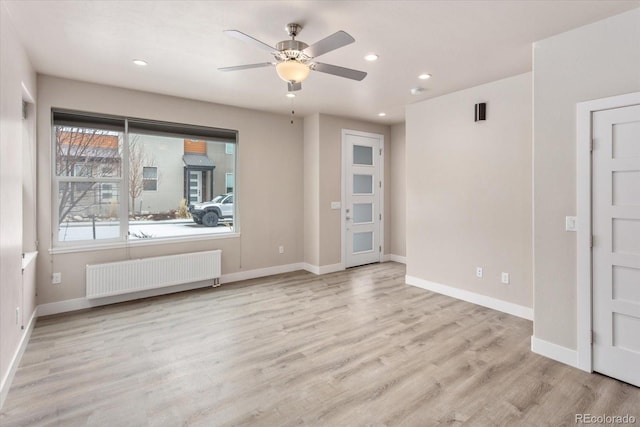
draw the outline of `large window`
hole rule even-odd
[[[236,146],[236,131],[111,116],[102,116],[66,111],[53,111],[53,125],[55,162],[54,181],[57,204],[52,216],[58,224],[55,240],[56,245],[192,236],[197,235],[211,235],[233,232],[237,225],[232,196],[225,204],[215,202],[217,196],[233,192],[232,179],[236,165],[235,150],[229,155],[229,146]]]

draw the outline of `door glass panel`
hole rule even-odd
[[[373,232],[362,232],[358,233],[353,233],[353,252],[355,253],[369,251],[373,251]]]
[[[365,146],[353,145],[353,163],[359,165],[373,165],[373,147]]]
[[[353,205],[353,221],[355,224],[360,223],[371,223],[373,220],[373,203],[357,203]]]
[[[373,194],[373,175],[365,175],[353,174],[353,194]]]

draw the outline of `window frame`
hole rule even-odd
[[[225,143],[225,154],[229,144],[234,145],[233,173],[237,172],[239,132],[235,130],[218,128],[207,126],[141,119],[131,117],[92,113],[74,110],[52,108],[50,119],[51,138],[50,143],[52,148],[50,177],[51,181],[51,217],[52,237],[49,250],[51,254],[82,252],[88,250],[104,250],[134,245],[138,246],[159,245],[170,243],[217,239],[236,238],[240,236],[239,203],[234,203],[233,224],[233,231],[223,233],[205,233],[190,235],[180,235],[156,237],[151,239],[129,239],[130,226],[128,189],[129,163],[129,134],[138,132],[142,129],[144,133],[153,135],[203,139],[214,142]],[[80,120],[80,124],[72,126],[83,128],[105,130],[95,122],[123,123],[122,137],[119,143],[120,157],[120,176],[91,177],[58,175],[56,149],[56,126],[71,126],[65,123],[71,118]],[[60,182],[92,182],[97,184],[101,204],[109,204],[117,196],[118,206],[119,236],[114,238],[60,241],[59,202]],[[110,199],[102,199],[101,190],[103,184],[113,184]],[[159,166],[149,166],[156,169],[156,191],[158,191]],[[63,116],[61,120],[56,120],[56,115]],[[133,122],[135,129],[130,129]],[[154,132],[154,126],[159,127]]]

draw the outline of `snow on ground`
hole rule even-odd
[[[181,220],[153,221],[133,221],[129,223],[130,240],[139,240],[149,238],[160,238],[227,233],[233,232],[232,227],[220,223],[217,227],[208,227],[197,224],[191,220]],[[74,223],[63,223],[59,228],[59,242],[67,241],[94,240],[93,234],[94,232],[92,222],[76,222]],[[116,221],[110,222],[95,222],[95,240],[110,239],[115,239],[119,237],[120,233],[120,223]]]

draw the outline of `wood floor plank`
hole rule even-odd
[[[301,271],[164,296],[38,319],[0,415],[1,426],[362,426],[488,426],[546,426],[575,425],[575,414],[634,415],[640,424],[640,389],[609,378],[579,371],[530,352],[531,322],[404,284],[405,266],[386,262],[320,276]]]

